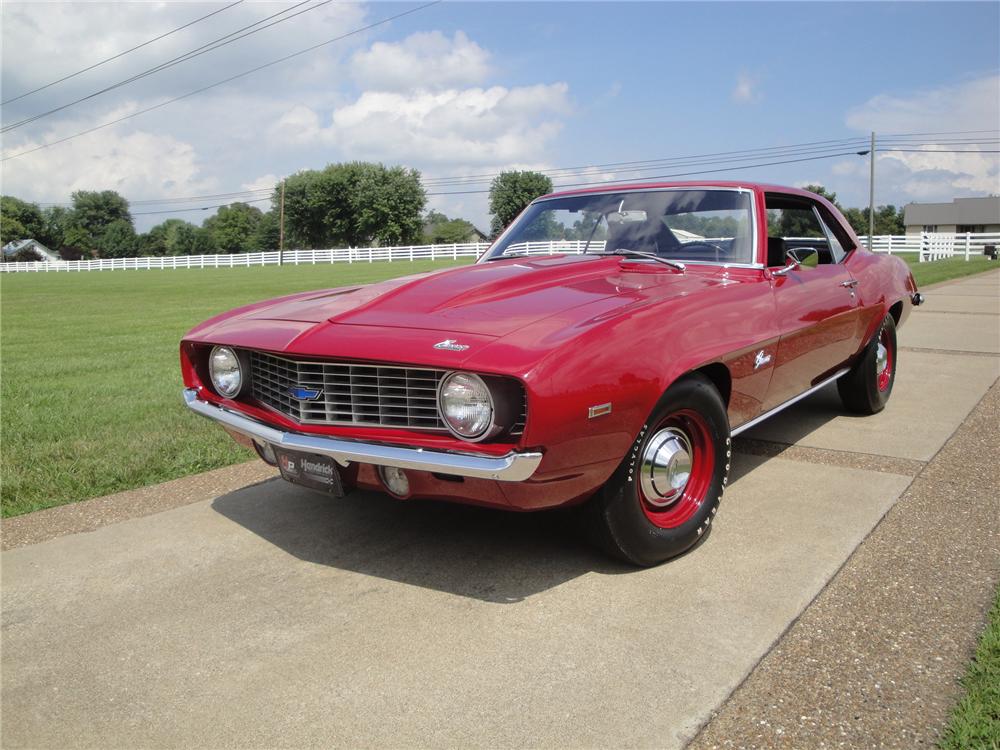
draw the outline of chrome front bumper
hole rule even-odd
[[[346,466],[352,462],[502,481],[524,481],[532,476],[542,459],[540,452],[513,452],[497,457],[468,453],[404,447],[283,431],[238,413],[201,400],[196,389],[185,389],[183,394],[186,405],[197,414],[216,421],[229,429],[259,441],[290,450],[331,456],[339,465]]]

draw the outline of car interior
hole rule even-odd
[[[767,267],[780,268],[788,265],[787,252],[800,248],[813,248],[818,252],[818,265],[839,263],[846,255],[844,245],[822,215],[820,208],[810,201],[797,196],[767,193],[765,199],[768,227],[767,250]]]

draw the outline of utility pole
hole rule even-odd
[[[284,209],[285,187],[285,180],[283,179],[281,183],[279,217],[279,248],[278,265],[283,266],[284,234]]]
[[[870,155],[870,186],[869,219],[868,248],[871,252],[873,245],[875,200],[875,171],[876,149],[876,134],[872,130],[869,157]]]

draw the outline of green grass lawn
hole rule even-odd
[[[292,292],[367,282],[454,265],[453,261],[224,269],[3,274],[0,278],[0,402],[2,406],[0,501],[4,517],[175,478],[252,458],[218,427],[189,413],[182,403],[177,344],[184,333],[201,320],[238,305]]]
[[[994,268],[1000,268],[1000,262],[991,260],[981,255],[972,257],[968,262],[961,258],[956,258],[920,263],[916,253],[911,253],[904,255],[900,255],[910,266],[919,287],[943,281],[970,275]]]
[[[967,692],[954,711],[940,743],[941,750],[1000,750],[1000,590],[998,590],[985,629],[980,638],[976,653],[961,683]]]
[[[2,466],[0,472],[2,514],[8,516],[154,483],[251,458],[216,426],[190,415],[182,405],[177,350],[179,339],[192,326],[211,315],[245,303],[291,292],[366,282],[452,265],[451,261],[407,263],[344,264],[274,268],[3,274],[0,278],[0,400],[2,404]],[[912,263],[920,285],[990,268],[984,259]]]

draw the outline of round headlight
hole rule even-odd
[[[242,375],[240,361],[235,352],[230,348],[217,346],[212,349],[209,360],[210,377],[215,390],[221,395],[227,398],[234,398],[239,392],[242,385]]]
[[[462,438],[473,440],[484,436],[493,425],[494,415],[493,399],[489,389],[483,380],[477,375],[465,373],[452,373],[442,380],[439,392],[439,407],[445,424],[453,433]]]

